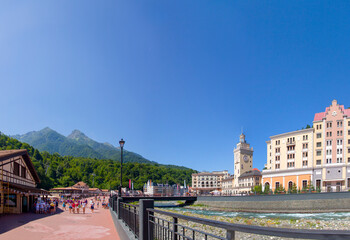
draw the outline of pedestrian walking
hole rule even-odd
[[[92,214],[94,210],[94,202],[92,202],[91,207],[90,205],[91,210]]]
[[[85,214],[85,210],[86,204],[84,201],[82,204],[83,214]]]

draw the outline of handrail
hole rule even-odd
[[[175,213],[158,210],[157,209],[147,208],[147,211],[161,214],[176,218],[194,222],[211,226],[225,229],[229,231],[236,231],[248,233],[264,235],[273,236],[294,238],[321,239],[330,239],[335,240],[346,239],[350,239],[350,231],[342,230],[323,230],[301,229],[281,228],[267,227],[247,225],[239,224],[235,224],[213,220],[187,216]]]
[[[131,204],[126,203],[122,202],[121,203],[122,205],[129,206],[137,208],[139,207],[139,205]]]

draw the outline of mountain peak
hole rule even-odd
[[[87,137],[84,133],[79,130],[75,129],[76,130],[73,130],[71,134],[66,137],[72,139],[87,138]]]
[[[49,127],[46,127],[41,130],[38,132],[44,132],[55,131]]]

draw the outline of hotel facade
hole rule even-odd
[[[311,186],[324,192],[348,191],[350,188],[350,109],[345,109],[343,105],[339,105],[336,100],[333,100],[331,106],[327,107],[324,112],[315,114],[313,124],[311,128],[271,136],[269,141],[267,141],[267,161],[265,168],[262,172],[262,180],[263,188],[268,187],[273,191],[277,188],[283,187],[286,191],[290,191],[293,187],[301,190],[309,188]]]

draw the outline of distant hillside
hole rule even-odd
[[[54,187],[67,187],[72,185],[79,181],[83,181],[91,187],[97,187],[103,189],[117,189],[120,184],[120,178],[121,170],[119,161],[67,156],[61,156],[57,153],[51,154],[47,152],[40,152],[28,144],[9,137],[0,132],[0,150],[23,149],[27,149],[29,155],[38,174],[40,179],[39,188],[50,189]],[[159,164],[133,163],[130,162],[123,165],[123,176],[122,183],[124,187],[128,186],[130,179],[134,184],[135,189],[141,190],[144,184],[150,179],[157,183],[182,184],[185,180],[190,186],[191,182],[191,175],[197,171],[183,167],[171,166],[167,167]]]
[[[111,144],[107,143],[100,143],[93,140],[86,136],[85,134],[78,130],[74,130],[70,135],[66,137],[59,133],[47,127],[39,131],[34,131],[21,135],[15,135],[11,137],[23,142],[27,143],[31,145],[35,148],[41,151],[46,151],[50,153],[58,153],[63,156],[86,157],[90,158],[105,159],[110,159],[120,161],[120,149],[115,147]],[[124,162],[152,163],[156,163],[146,159],[140,155],[133,152],[128,151],[124,149],[123,154],[123,158]]]

